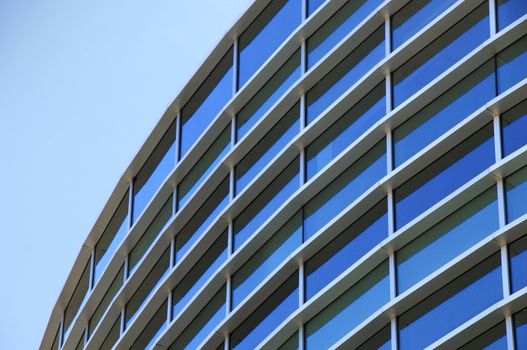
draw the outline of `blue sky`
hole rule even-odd
[[[0,257],[0,349],[37,349],[52,309],[79,250],[120,176],[165,110],[225,32],[250,4],[252,0],[185,0],[128,1],[106,0],[79,1],[65,0],[0,0],[0,238],[2,243]]]

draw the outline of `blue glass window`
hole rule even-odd
[[[386,199],[383,199],[360,218],[340,234],[306,262],[306,281],[305,290],[306,300],[312,297],[377,245],[388,236],[388,225],[387,216]]]
[[[496,190],[494,186],[457,210],[449,216],[402,248],[396,253],[397,263],[397,286],[400,294],[460,254],[464,252],[490,234],[497,230],[499,226]]]
[[[306,170],[307,179],[310,179],[359,137],[385,115],[386,108],[385,93],[385,85],[384,82],[377,86],[325,131],[306,148],[307,165]]]
[[[515,327],[515,344],[517,350],[527,350],[527,308],[514,315],[513,319]]]
[[[110,304],[122,286],[124,281],[124,266],[122,266],[103,297],[96,309],[93,313],[88,323],[88,337],[91,337],[106,311],[110,305]]]
[[[132,219],[135,222],[164,181],[174,168],[176,163],[175,138],[176,131],[174,121],[162,138],[136,176],[134,180],[133,189],[134,194],[133,211]]]
[[[180,159],[186,154],[191,147],[209,126],[233,95],[233,79],[234,75],[232,70],[233,64],[233,50],[231,47],[217,65],[200,86],[182,109],[181,114],[181,126]]]
[[[299,304],[298,283],[298,273],[294,273],[268,298],[260,304],[260,306],[237,328],[231,333],[230,337],[232,349],[240,350],[245,349],[250,350],[255,349],[258,345],[262,341],[291,314],[297,309]]]
[[[510,268],[511,280],[511,287],[513,293],[521,289],[527,285],[527,235],[509,245]]]
[[[253,291],[257,288],[260,283],[270,274],[297,248],[302,244],[302,222],[301,213],[298,212],[283,226],[261,247],[257,251],[232,277],[232,301],[233,309]]]
[[[527,212],[527,202],[525,199],[527,195],[527,167],[524,167],[515,173],[509,176],[505,180],[506,198],[507,218],[507,222],[511,222],[518,218]]]
[[[384,43],[384,26],[381,26],[373,33],[351,53],[345,58],[323,78],[314,86],[310,89],[306,95],[306,118],[308,123],[312,122],[317,117],[346,91],[350,88],[365,74],[384,57],[385,52]]]
[[[231,141],[230,132],[231,127],[229,123],[209,148],[177,186],[178,209],[182,208],[189,199],[201,185],[212,171],[228,152],[231,148]]]
[[[307,40],[307,64],[308,68],[312,67],[324,56],[332,49],[345,37],[351,32],[384,1],[382,0],[356,0],[354,1],[348,1]]]
[[[498,4],[497,13],[498,18],[497,19],[499,31],[503,29],[527,13],[527,2],[524,0],[498,0],[497,3]]]
[[[242,139],[245,134],[260,120],[262,116],[268,112],[274,104],[290,87],[300,76],[300,54],[298,49],[288,60],[250,100],[236,115],[237,140]]]
[[[496,325],[471,341],[459,348],[461,350],[474,350],[478,349],[493,350],[508,350],[507,344],[506,327],[504,321]]]
[[[240,193],[254,178],[256,178],[263,168],[268,165],[273,158],[281,151],[285,148],[288,143],[297,135],[300,129],[299,116],[300,112],[298,103],[280,120],[273,127],[247,154],[238,164],[235,168],[236,180],[236,193]]]
[[[308,239],[349,205],[386,174],[386,167],[385,140],[380,142],[360,158],[313,198],[304,206],[304,240]]]
[[[489,61],[470,74],[438,98],[406,121],[394,130],[394,157],[395,167],[400,165],[471,114],[495,96],[495,86],[494,63]]]
[[[238,86],[242,87],[249,79],[264,63],[298,26],[302,22],[301,0],[276,0],[270,2],[267,6],[256,18],[239,38],[239,67]]]
[[[237,216],[233,223],[234,235],[234,246],[236,250],[271,216],[275,213],[280,206],[299,188],[299,160],[297,156],[279,175],[246,207],[242,213]]]
[[[308,16],[309,16],[315,12],[326,0],[307,0],[307,4]]]
[[[199,208],[176,236],[175,240],[176,250],[176,263],[187,253],[190,248],[213,222],[217,219],[218,215],[222,212],[229,202],[229,179],[227,176],[206,200],[203,205]]]
[[[497,64],[498,92],[501,93],[527,77],[527,35],[522,38],[501,52],[496,56]]]
[[[448,195],[460,187],[494,163],[494,153],[493,130],[491,123],[487,125],[459,144],[395,190],[394,195],[396,203],[395,213],[396,229],[399,229],[421,214]]]
[[[500,254],[495,254],[434,293],[421,302],[404,313],[399,318],[399,346],[400,350],[415,349],[423,349],[495,303],[502,298],[502,287],[500,261]]]
[[[149,322],[140,334],[134,343],[129,350],[137,350],[152,349],[154,345],[158,335],[166,328],[167,324],[167,301],[165,300],[158,309]]]
[[[224,285],[209,302],[205,306],[183,331],[174,342],[170,345],[169,350],[177,350],[198,349],[200,345],[212,331],[221,321],[225,317],[226,313],[225,300],[226,302],[226,290]]]
[[[173,293],[172,306],[173,310],[172,314],[175,319],[178,315],[188,303],[206,283],[207,281],[227,259],[227,233],[225,230],[207,250],[199,260],[183,278],[179,284],[174,288]]]
[[[388,265],[385,261],[340,296],[312,319],[305,324],[306,342],[306,349],[327,349],[352,330],[386,303],[389,301],[389,286]]]
[[[502,130],[503,148],[504,156],[507,156],[520,148],[526,144],[527,144],[527,139],[525,136],[525,130],[527,130],[527,99],[501,115]]]
[[[453,4],[457,0],[419,0],[417,1],[411,1],[396,13],[393,16],[391,20],[392,30],[392,50],[396,49],[427,25],[441,15],[447,8]]]
[[[393,99],[394,107],[398,106],[407,99],[441,74],[474,49],[481,43],[489,37],[489,33],[488,4],[484,3],[475,10],[460,21],[401,66],[393,72]]]
[[[391,343],[391,329],[390,324],[384,327],[364,343],[357,348],[357,350],[370,350],[374,349],[379,350],[392,350]]]

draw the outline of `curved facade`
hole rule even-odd
[[[255,2],[229,31],[166,112],[118,184],[82,248],[53,311],[40,349],[303,349],[353,348],[368,349],[479,348],[527,349],[527,60],[527,1],[523,0],[260,0]]]

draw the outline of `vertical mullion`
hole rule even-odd
[[[239,43],[238,36],[234,39],[233,46],[233,87],[232,85],[233,92],[233,96],[237,93],[238,89],[238,79],[239,73],[238,75],[239,67],[239,61],[238,63],[239,57],[239,52],[238,54],[239,48]]]
[[[120,327],[120,334],[121,336],[124,332],[126,328],[125,317],[125,307],[124,305],[121,309]]]
[[[172,319],[172,307],[173,294],[171,290],[168,294],[167,301],[167,324],[171,324],[170,323]]]
[[[89,288],[90,292],[94,287],[95,271],[95,247],[93,247],[90,257],[90,265],[89,284]]]
[[[129,192],[128,211],[128,222],[129,220],[128,227],[128,233],[133,225],[133,223],[134,217],[133,219],[134,193],[134,188],[135,178],[134,178],[130,181],[129,186]]]
[[[58,333],[59,340],[58,338],[59,349],[63,347],[64,337],[64,325],[65,313],[63,312],[61,316],[60,322],[59,325],[59,335]]]

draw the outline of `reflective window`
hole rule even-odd
[[[508,350],[507,343],[506,330],[505,323],[501,322],[461,347],[460,350],[479,350],[483,349],[488,350]]]
[[[175,240],[176,250],[176,263],[187,253],[190,248],[205,231],[215,220],[227,205],[229,202],[229,179],[227,176],[206,200],[203,205],[199,208],[176,236]]]
[[[125,325],[128,326],[137,314],[137,312],[149,297],[153,291],[155,291],[157,286],[168,273],[170,265],[170,248],[167,248],[158,261],[149,272],[144,280],[127,303],[125,309]],[[165,309],[165,317],[166,315],[166,307]]]
[[[298,285],[298,273],[294,273],[269,297],[259,305],[259,306],[250,316],[246,318],[242,324],[231,333],[230,337],[232,349],[245,349],[250,350],[254,349],[276,328],[291,314],[297,309],[299,304]]]
[[[462,80],[438,98],[402,124],[394,130],[394,162],[395,167],[400,165],[471,114],[495,96],[495,86],[494,63],[489,61]]]
[[[345,37],[351,32],[384,1],[382,0],[358,0],[354,1],[348,1],[307,40],[307,65],[309,69],[316,63],[341,41]]]
[[[527,349],[527,309],[523,309],[523,310],[514,315],[513,320],[515,327],[515,344],[517,350],[523,350]]]
[[[299,348],[299,336],[297,331],[295,334],[294,334],[285,342],[277,349],[279,350],[298,350]]]
[[[122,241],[126,235],[129,227],[128,216],[128,204],[129,196],[127,191],[120,203],[117,209],[97,243],[95,247],[95,260],[94,285],[98,280]]]
[[[274,0],[262,11],[239,38],[239,67],[238,86],[242,87],[249,79],[275,51],[296,28],[301,22],[301,0]]]
[[[209,302],[205,306],[171,345],[168,350],[198,349],[200,345],[211,332],[220,322],[225,317],[226,311],[225,307],[226,295],[225,285],[223,286]]]
[[[475,10],[460,21],[401,66],[393,72],[393,99],[394,107],[399,105],[445,71],[489,37],[488,4],[484,3]]]
[[[269,275],[297,248],[302,244],[302,222],[301,213],[298,212],[282,227],[261,247],[256,252],[232,277],[232,301],[233,309],[253,291],[257,288],[260,283]]]
[[[119,338],[120,336],[120,329],[121,317],[120,315],[114,323],[99,349],[102,350],[111,350]]]
[[[231,139],[230,132],[231,127],[229,123],[213,143],[181,181],[177,187],[178,209],[182,208],[189,199],[201,185],[212,171],[223,158],[231,148]]]
[[[225,231],[220,236],[207,250],[198,261],[182,279],[174,289],[173,292],[172,306],[173,310],[172,314],[175,319],[178,315],[209,279],[227,259],[227,232]]]
[[[414,0],[405,5],[402,9],[395,13],[391,19],[392,31],[392,50],[395,50],[423,28],[438,17],[457,0]]]
[[[306,117],[308,123],[312,122],[317,117],[346,91],[350,88],[365,74],[384,57],[385,52],[384,41],[384,26],[381,26],[324,77],[306,94]]]
[[[133,186],[134,197],[133,210],[133,221],[135,222],[164,181],[174,168],[176,163],[175,138],[175,121],[169,128],[136,176]]]
[[[271,216],[275,213],[278,208],[299,188],[299,161],[297,157],[254,199],[252,203],[247,206],[236,218],[233,223],[234,237],[234,246],[236,250]]]
[[[497,64],[498,90],[500,94],[521,81],[527,77],[527,35],[522,38],[501,52],[496,56]]]
[[[347,147],[385,115],[386,108],[385,93],[385,85],[383,81],[326,130],[306,148],[306,155],[307,159],[306,174],[308,179],[312,178],[313,176],[341,153]]]
[[[449,216],[399,250],[396,254],[397,268],[397,286],[400,294],[460,254],[461,254],[499,228],[496,188],[493,186],[467,204],[461,207]]]
[[[341,174],[307,203],[304,207],[304,235],[306,241],[316,232],[330,221],[380,179],[386,174],[386,168],[385,141],[383,140],[376,145]]]
[[[166,224],[172,215],[173,199],[171,195],[148,227],[129,253],[128,260],[128,276],[133,272],[139,262],[143,257],[154,241],[159,235]]]
[[[357,348],[357,350],[370,350],[374,349],[381,350],[392,350],[391,343],[391,330],[390,325],[387,325],[369,339],[364,343]]]
[[[504,156],[507,156],[523,146],[527,143],[527,139],[525,136],[525,130],[527,130],[527,99],[501,115],[502,130],[503,150]]]
[[[513,221],[527,212],[527,201],[525,201],[527,194],[527,167],[524,167],[515,173],[505,178],[506,200],[507,218],[507,222],[511,222]]]
[[[395,211],[396,229],[399,229],[421,214],[448,195],[460,187],[494,163],[494,146],[492,125],[488,124],[452,149],[394,191],[396,206]]]
[[[268,112],[275,103],[289,88],[300,76],[300,54],[298,49],[288,60],[265,84],[236,115],[237,140],[241,140],[246,133]]]
[[[307,4],[308,16],[314,13],[326,0],[307,0]]]
[[[389,286],[388,265],[385,261],[340,296],[312,319],[305,324],[306,344],[306,349],[327,349],[352,330],[386,303],[389,301]]]
[[[497,10],[497,17],[498,27],[500,31],[527,13],[527,2],[524,0],[497,0],[498,7]]]
[[[407,311],[399,317],[399,346],[400,350],[413,349],[423,349],[462,324],[486,309],[502,298],[502,289],[500,259],[499,254],[495,254],[432,294],[424,300]]]
[[[156,338],[166,328],[167,324],[167,301],[165,300],[156,312],[130,348],[130,350],[138,350],[151,349],[154,347]]]
[[[306,282],[305,291],[306,299],[309,299],[325,287],[332,281],[388,236],[388,229],[386,199],[383,199],[360,218],[340,234],[305,263]]]
[[[91,337],[93,333],[113,299],[123,284],[124,276],[124,265],[119,271],[114,279],[110,285],[104,296],[91,317],[88,327],[88,336]]]
[[[281,120],[276,123],[273,127],[246,155],[235,167],[236,181],[236,193],[240,193],[261,171],[279,152],[283,150],[288,143],[297,135],[300,129],[299,116],[299,104],[296,104]]]
[[[66,339],[70,329],[73,320],[77,314],[87,294],[89,288],[90,274],[90,262],[89,260],[85,267],[69,301],[64,311],[63,328],[63,339]]]
[[[521,289],[527,285],[527,275],[526,271],[527,261],[527,235],[509,245],[510,270],[511,278],[511,287],[513,293]]]
[[[181,114],[181,126],[180,159],[186,154],[191,147],[209,126],[233,95],[233,49],[230,48],[214,69],[208,76],[182,109]]]

